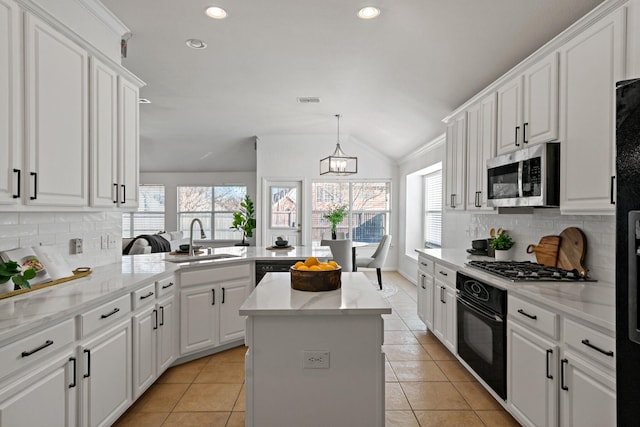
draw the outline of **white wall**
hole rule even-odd
[[[321,176],[319,172],[319,160],[333,153],[336,143],[336,135],[269,135],[257,137],[257,209],[261,212],[258,216],[258,230],[262,230],[261,219],[265,205],[262,200],[262,180],[279,179],[303,181],[303,206],[306,210],[301,217],[302,228],[311,223],[310,201],[304,201],[305,195],[310,195],[312,182],[318,180],[332,180],[336,181],[349,180],[391,180],[392,206],[390,233],[393,237],[391,249],[386,264],[386,269],[397,269],[397,244],[399,209],[398,170],[395,162],[347,135],[341,135],[341,146],[346,155],[358,157],[358,173],[349,177]],[[366,256],[373,252],[374,248],[360,248],[357,253]],[[304,245],[311,245],[311,237],[308,231],[302,236]],[[261,233],[258,233],[257,245],[263,244]]]

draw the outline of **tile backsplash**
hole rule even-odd
[[[477,239],[488,238],[491,227],[496,229],[501,228],[507,231],[515,239],[514,256],[516,260],[528,260],[535,261],[535,254],[526,254],[526,249],[529,244],[537,244],[542,236],[549,235],[559,235],[566,227],[576,227],[581,229],[586,237],[587,251],[584,263],[591,277],[604,283],[611,284],[615,283],[615,216],[581,215],[561,215],[557,209],[536,209],[533,214],[479,214],[463,212],[446,213],[443,226],[443,241],[447,247],[456,248],[471,248],[471,240]]]
[[[0,251],[18,248],[45,245],[54,245],[65,258],[72,269],[85,266],[94,267],[117,262],[121,260],[122,234],[122,212],[13,212],[0,214]],[[71,254],[71,239],[81,238],[83,242],[83,254]],[[106,239],[108,234],[115,243],[108,248],[102,249],[102,242]]]

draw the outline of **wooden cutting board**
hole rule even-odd
[[[587,271],[583,264],[586,253],[587,246],[585,234],[579,228],[573,227],[569,227],[562,231],[560,235],[561,240],[558,255],[557,267],[569,270],[577,269],[581,277],[586,277]]]
[[[528,245],[526,252],[529,253],[535,253],[537,263],[551,267],[556,267],[558,258],[558,255],[561,238],[560,236],[549,235],[551,236],[543,236],[538,244],[539,245]]]

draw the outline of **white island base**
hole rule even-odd
[[[277,427],[290,426],[319,427],[380,427],[384,426],[384,412],[385,360],[382,348],[384,331],[382,314],[391,314],[391,308],[363,273],[342,273],[342,289],[325,292],[305,292],[290,289],[290,273],[270,273],[263,279],[240,309],[240,314],[247,316],[246,342],[249,348],[245,360],[246,381],[246,427]]]

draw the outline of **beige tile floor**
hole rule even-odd
[[[394,313],[385,316],[386,389],[386,427],[511,426],[519,425],[461,365],[455,358],[425,327],[416,314],[416,287],[396,272],[383,272],[383,282],[398,290],[395,294],[387,297]],[[242,346],[171,368],[156,381],[114,425],[120,427],[130,426],[141,427],[193,426],[228,427],[245,426],[244,354],[247,348]],[[375,280],[375,273],[366,272],[370,279]]]

